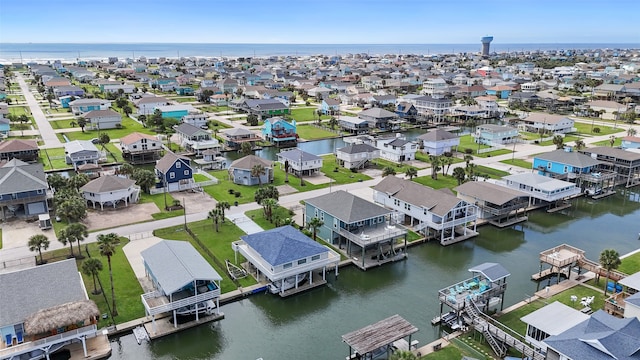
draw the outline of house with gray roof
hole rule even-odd
[[[252,131],[244,128],[233,128],[221,132],[220,136],[221,135],[224,140],[225,146],[230,149],[240,149],[242,143],[247,142],[252,143],[252,147],[255,142],[263,140]]]
[[[156,184],[157,188],[163,188],[165,191],[170,192],[186,190],[193,188],[195,184],[193,177],[193,170],[191,164],[191,160],[187,157],[179,155],[169,151],[168,150],[160,160],[158,160],[155,166],[155,172],[160,182]]]
[[[488,220],[493,226],[501,227],[505,227],[528,219],[526,215],[526,209],[529,204],[529,195],[518,190],[483,181],[468,181],[453,189],[457,192],[457,197],[469,203],[474,204],[478,207],[477,218]]]
[[[273,168],[273,162],[269,160],[263,159],[254,155],[248,155],[232,162],[228,169],[229,175],[229,179],[233,181],[235,184],[246,185],[254,185],[265,184],[273,182],[274,177]],[[265,172],[258,176],[253,176],[252,171],[256,166],[262,166]]]
[[[369,128],[373,129],[386,130],[390,129],[392,122],[396,121],[400,119],[397,114],[381,108],[371,108],[363,111],[358,114],[358,118],[368,121]]]
[[[338,275],[338,264],[340,260],[340,255],[326,246],[321,245],[290,225],[280,227],[253,234],[242,236],[240,241],[236,241],[231,245],[235,252],[239,252],[256,270],[255,274],[258,281],[266,279],[273,283],[279,284],[280,294],[285,295],[284,283],[285,279],[295,278],[293,293],[298,289],[299,279],[305,277],[311,286],[318,286],[326,283],[326,270],[333,267]],[[322,276],[313,276],[319,271]]]
[[[86,164],[95,164],[97,165],[102,156],[102,154],[91,141],[85,140],[76,140],[64,143],[65,155],[66,163],[72,165],[77,170],[78,166]]]
[[[415,160],[415,154],[418,149],[418,144],[413,141],[407,140],[406,137],[399,133],[394,136],[378,137],[375,142],[375,146],[380,150],[380,157],[393,162],[401,163],[405,161],[410,161]]]
[[[99,130],[112,129],[121,127],[122,115],[119,113],[110,109],[104,110],[93,110],[86,113],[82,116],[87,120],[87,128],[94,130]]]
[[[286,161],[289,166],[289,171],[299,177],[301,172],[303,176],[309,176],[318,173],[322,167],[323,163],[322,157],[306,152],[298,148],[292,148],[294,149],[284,150],[277,154],[278,161],[283,168]]]
[[[547,346],[544,340],[551,336],[556,336],[584,321],[589,319],[589,315],[582,312],[557,301],[552,303],[524,316],[519,320],[527,324],[527,328],[525,338],[532,345],[545,351],[547,350]]]
[[[590,360],[614,359],[619,360],[636,360],[640,354],[640,320],[636,318],[618,318],[611,315],[602,310],[598,310],[587,319],[557,335],[548,337],[544,341],[547,346],[547,359]]]
[[[96,337],[98,309],[94,302],[89,300],[74,258],[52,263],[0,274],[0,303],[2,307],[0,311],[0,359],[5,359],[31,358],[36,354],[48,358],[50,354],[69,343],[82,343],[86,355],[86,337]]]
[[[195,315],[197,322],[202,312],[208,315],[220,316],[219,306],[220,288],[221,277],[216,271],[188,241],[177,241],[163,240],[141,252],[146,276],[150,279],[154,287],[154,291],[143,294],[142,299],[146,315],[152,317],[152,332],[156,331],[155,317],[159,314],[171,313],[174,327],[178,327],[177,316],[182,314]]]
[[[11,139],[0,142],[0,160],[4,160],[8,161],[14,158],[27,162],[36,161],[39,156],[39,148],[35,140]]]
[[[79,189],[83,198],[95,209],[97,203],[103,211],[105,205],[115,208],[122,203],[127,206],[138,201],[140,193],[140,188],[135,181],[121,176],[104,175],[90,181]]]
[[[616,172],[617,173],[616,182],[623,183],[628,187],[640,184],[640,153],[607,146],[600,146],[582,149],[581,152],[598,160],[605,162],[608,168]]]
[[[437,156],[447,152],[451,152],[459,146],[460,140],[458,136],[447,131],[446,130],[437,128],[429,131],[428,132],[417,137],[417,140],[422,142],[424,152],[428,154]]]
[[[617,175],[615,171],[610,170],[606,162],[567,148],[540,154],[534,156],[533,165],[534,170],[538,170],[538,174],[568,181],[575,182],[581,191],[586,191],[590,193],[594,193],[598,192],[604,188],[614,185],[613,182]]]
[[[375,202],[403,215],[403,222],[413,227],[413,231],[422,233],[429,238],[438,239],[442,245],[449,245],[479,235],[476,231],[477,206],[457,197],[447,190],[436,190],[418,183],[393,176],[387,176],[374,187],[373,197]]]
[[[531,198],[531,204],[548,203],[552,203],[557,202],[566,198],[574,196],[580,193],[580,189],[573,183],[544,176],[534,173],[523,173],[510,175],[503,177],[503,182],[499,182],[498,184],[529,194]]]
[[[367,120],[356,117],[348,116],[339,116],[337,120],[338,120],[338,126],[344,131],[357,135],[361,134],[365,134],[369,132],[369,124]]]
[[[387,262],[403,259],[405,255],[407,230],[399,223],[392,218],[393,211],[368,201],[342,190],[340,190],[306,200],[305,204],[304,223],[308,225],[313,218],[318,218],[324,223],[317,231],[317,235],[327,242],[337,247],[346,255],[354,260],[354,264],[362,269],[380,265]],[[404,239],[404,247],[399,243]]]
[[[618,283],[620,286],[624,286],[624,291],[612,291],[610,297],[606,299],[605,303],[604,310],[611,314],[621,317],[630,318],[635,317],[640,318],[640,271],[619,280]]]
[[[180,145],[188,151],[192,152],[197,156],[202,156],[202,152],[209,150],[213,150],[220,151],[220,144],[218,140],[212,136],[210,132],[186,122],[179,125],[175,129],[179,139]]]
[[[39,163],[29,164],[17,159],[12,159],[0,168],[0,202],[1,218],[4,220],[13,216],[30,218],[36,217],[40,214],[48,214],[48,208],[47,200],[50,196],[43,165]]]
[[[342,148],[336,150],[337,163],[348,169],[357,169],[366,167],[371,161],[380,157],[380,150],[377,148],[368,144],[358,143],[354,144],[350,144]]]

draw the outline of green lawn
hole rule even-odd
[[[197,222],[189,223],[188,227],[213,254],[220,262],[224,266],[225,259],[235,262],[235,254],[231,247],[231,243],[240,239],[245,233],[234,224],[229,221],[219,224],[219,232],[215,231],[211,220],[203,220]],[[191,242],[192,244],[215,269],[219,273],[223,279],[221,283],[221,292],[224,293],[231,291],[236,290],[236,287],[229,277],[225,268],[220,267],[215,261],[206,254],[184,229],[183,225],[154,230],[154,235],[162,238],[176,240],[186,240]],[[244,287],[257,283],[250,275],[245,278],[238,281]],[[244,258],[238,253],[238,262],[243,262]]]
[[[571,142],[575,142],[577,140],[582,139],[582,137],[573,135],[565,135],[563,143],[566,144]],[[540,142],[539,143],[540,146],[545,146],[554,145],[553,140],[546,140],[548,141]]]
[[[598,146],[611,146],[610,140],[601,140],[603,141],[596,142],[591,144],[591,145]],[[617,137],[614,142],[613,146],[616,147],[620,146],[622,142],[622,138],[621,137]]]
[[[640,271],[640,253],[636,253],[621,260],[622,262],[618,269],[620,271],[627,274],[633,274],[639,271]]]
[[[107,156],[108,162],[116,162],[120,163],[124,162],[121,149],[116,146],[116,145],[112,143],[109,143],[105,145],[106,149],[108,149]],[[102,150],[101,146],[99,150]]]
[[[507,172],[488,167],[480,165],[478,165],[476,169],[476,173],[479,177],[482,175],[487,175],[491,178],[495,179],[499,179],[505,176],[509,175],[509,173]]]
[[[0,227],[0,249],[2,249],[2,230]]]
[[[418,183],[436,189],[447,188],[452,189],[458,186],[458,183],[456,179],[449,175],[443,176],[440,173],[437,177],[437,180],[432,179],[431,176],[427,176],[417,177],[412,180]]]
[[[298,122],[305,122],[310,121],[317,120],[316,112],[317,108],[308,107],[306,108],[297,108],[291,109],[291,113],[290,116]],[[320,119],[328,119],[331,117],[326,115],[322,115]]]
[[[66,164],[65,157],[65,153],[64,148],[54,148],[50,149],[40,149],[40,160],[43,164],[44,170],[63,169],[72,168],[71,165]]]
[[[80,132],[80,128],[76,124],[75,126],[70,123],[74,122],[78,122],[74,119],[68,119],[66,120],[61,120],[49,121],[49,122],[54,130],[58,129],[62,129],[77,128]]]
[[[321,171],[328,177],[334,180],[334,184],[341,184],[354,183],[354,182],[370,180],[372,178],[367,175],[359,173],[354,173],[350,170],[340,166],[336,165],[336,157],[333,155],[326,155],[322,157],[323,159],[323,165]]]
[[[470,149],[474,152],[472,153],[476,155],[478,150],[481,149],[489,148],[489,145],[479,144],[476,143],[474,138],[469,134],[468,135],[464,135],[460,137],[460,143],[458,147],[458,151],[462,153],[465,153],[465,149]]]
[[[151,214],[154,220],[164,219],[172,217],[183,216],[184,214],[184,210],[177,210],[169,211],[165,210],[165,204],[168,206],[172,206],[175,200],[170,193],[164,193],[151,195],[146,193],[142,192],[140,196],[140,203],[154,202],[160,211],[157,213]]]
[[[144,127],[139,123],[128,117],[123,117],[122,122],[122,128],[118,129],[96,130],[87,130],[86,128],[84,132],[74,132],[66,134],[70,140],[88,140],[99,137],[100,133],[104,133],[108,134],[111,139],[118,139],[123,137],[133,132],[138,132],[148,134],[156,134],[151,130]]]
[[[273,223],[268,220],[264,217],[264,213],[263,209],[257,209],[248,211],[244,214],[250,218],[263,229],[266,230],[272,229],[276,227],[275,222],[276,218],[284,219],[292,217],[291,213],[288,209],[281,206],[277,206],[273,211],[273,215],[274,221]]]
[[[520,318],[555,301],[558,301],[570,307],[581,310],[582,306],[579,302],[573,303],[571,301],[571,295],[575,295],[578,299],[589,296],[595,296],[591,308],[595,311],[604,307],[604,296],[602,291],[597,291],[585,286],[579,285],[555,295],[550,298],[543,301],[540,299],[512,311],[499,317],[498,321],[520,334],[524,335],[526,331],[526,324],[520,320]]]
[[[395,169],[396,173],[397,174],[406,173],[407,169],[413,167],[417,169],[421,169],[425,168],[425,166],[421,166],[419,167],[413,166],[406,164],[402,164],[397,163],[387,160],[379,158],[374,160],[373,161],[380,170],[382,170],[388,166],[389,166]]]
[[[520,167],[527,169],[532,169],[533,165],[532,162],[520,159],[511,159],[507,160],[503,160],[499,162],[509,165],[512,165]]]
[[[216,120],[210,120],[209,123],[209,127],[211,130],[220,129],[220,130],[225,129],[232,128],[232,126],[222,123]]]
[[[22,115],[27,115],[31,120],[32,118],[31,113],[28,107],[26,106],[14,106],[8,108],[10,114],[14,114],[16,117]]]
[[[596,134],[592,132],[592,124],[585,123],[579,122],[575,122],[574,127],[578,130],[576,131],[578,134],[599,136],[600,135],[608,135],[626,131],[626,130],[620,127],[615,128],[610,126],[604,126],[601,124],[593,124],[593,128],[594,127],[600,128],[600,132]]]
[[[231,110],[228,106],[214,106],[209,105],[205,106],[199,107],[199,109],[205,112],[219,112],[228,111],[231,113],[235,114],[235,112]]]
[[[326,138],[337,137],[340,135],[338,134],[312,126],[308,125],[301,125],[297,127],[297,134],[302,138],[306,140],[314,140]]]
[[[176,101],[179,103],[192,102],[194,102],[198,100],[194,97],[196,96],[185,96],[183,97],[177,97],[170,99]]]

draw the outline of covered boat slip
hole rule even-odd
[[[366,232],[362,229],[359,235],[342,228],[339,229],[338,233],[347,240],[346,245],[345,250],[340,242],[339,246],[340,250],[347,256],[352,259],[354,264],[363,270],[390,262],[404,259],[406,257],[407,239],[407,229],[398,224],[381,227],[367,227]]]
[[[392,350],[393,343],[408,336],[409,338],[408,343],[412,345],[411,336],[419,330],[416,327],[397,314],[375,323],[349,333],[342,335],[342,339],[349,347],[349,354],[348,359],[359,356],[364,357],[375,352],[380,349],[386,349],[387,353]]]
[[[443,305],[446,305],[458,313],[465,308],[466,300],[470,300],[480,307],[487,309],[496,303],[496,298],[500,298],[500,303],[502,304],[507,285],[506,279],[510,274],[506,269],[499,264],[495,263],[485,263],[469,269],[474,276],[473,277],[440,290],[438,294],[441,305],[440,314],[442,318],[443,309]]]

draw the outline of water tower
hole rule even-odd
[[[482,55],[483,57],[487,57],[489,56],[490,48],[490,44],[493,39],[493,37],[491,36],[486,36],[481,38],[482,48]]]

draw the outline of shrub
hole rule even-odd
[[[352,168],[349,170],[353,173],[357,173],[358,172],[356,168]]]
[[[228,193],[230,194],[234,194],[235,192],[235,190],[233,189],[228,189]]]
[[[592,132],[597,134],[600,133],[601,129],[598,127],[594,127],[592,131]]]
[[[473,149],[469,148],[465,148],[464,152],[467,154],[473,154]]]
[[[237,198],[241,197],[241,192],[239,191],[235,191],[234,196]]]

